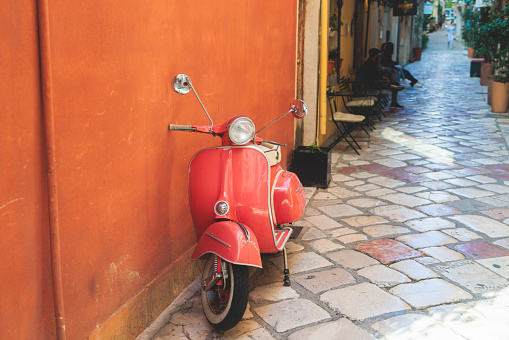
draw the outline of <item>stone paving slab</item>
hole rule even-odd
[[[312,302],[306,299],[295,299],[293,300],[288,300],[275,303],[256,308],[253,310],[259,315],[263,321],[267,322],[275,331],[280,333],[295,328],[321,321],[330,319],[330,314]]]
[[[391,289],[390,292],[401,298],[415,308],[421,309],[431,306],[461,301],[471,299],[472,295],[458,287],[441,279],[432,278],[434,279],[424,280],[415,283],[403,284],[397,286]]]
[[[474,262],[467,260],[462,260],[434,266],[433,270],[470,291],[470,292],[479,294],[501,289],[509,285],[509,283],[506,279],[499,275]]]
[[[346,270],[342,268],[336,268],[332,269],[319,271],[308,274],[302,274],[294,276],[294,280],[302,286],[307,290],[315,294],[329,290],[341,286],[353,284],[357,282],[355,278]]]
[[[202,313],[198,279],[138,339],[194,339],[434,339],[507,339],[509,331],[509,189],[509,117],[505,114],[493,114],[486,103],[486,87],[481,87],[478,78],[469,78],[470,62],[463,47],[455,43],[455,48],[448,50],[444,32],[430,33],[430,47],[423,52],[421,61],[404,66],[425,85],[421,88],[407,87],[398,94],[403,110],[386,110],[382,122],[376,121],[369,142],[366,133],[360,129],[353,132],[362,149],[359,156],[345,143],[336,144],[332,153],[332,181],[327,189],[304,188],[307,204],[304,216],[293,225],[303,228],[299,236],[287,244],[292,286],[282,286],[283,259],[281,254],[263,256],[263,269],[251,270],[250,300],[242,321],[234,329],[224,332],[216,331],[209,326]],[[395,244],[405,245],[407,251],[399,252]]]
[[[325,323],[307,328],[296,332],[290,335],[288,339],[291,340],[303,340],[301,339],[318,340],[375,340],[376,338],[368,332],[357,326],[349,320],[345,318],[338,319],[340,320]]]
[[[415,313],[409,313],[407,314],[393,317],[386,320],[377,322],[372,327],[385,337],[383,339],[394,340],[423,339],[440,339],[461,340],[465,340],[466,338],[445,327],[429,316]]]
[[[399,298],[372,284],[366,283],[333,290],[321,295],[320,300],[325,302],[333,309],[338,311],[353,320],[362,320],[384,314],[403,311],[411,308]]]

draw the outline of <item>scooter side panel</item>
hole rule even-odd
[[[208,227],[201,237],[191,257],[192,261],[206,254],[215,254],[227,261],[235,264],[252,266],[261,268],[262,264],[260,255],[260,251],[256,237],[252,230],[248,227],[244,226],[248,232],[249,240],[243,230],[236,222],[230,221],[221,221],[215,223]]]
[[[283,171],[274,184],[274,194],[273,192],[274,207],[276,219],[276,224],[283,224],[295,222],[302,216],[305,210],[306,202],[303,186],[298,178],[293,172]]]

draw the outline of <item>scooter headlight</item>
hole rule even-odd
[[[218,201],[220,202],[217,202],[214,208],[215,213],[220,216],[222,216],[228,213],[229,209],[229,206],[227,202],[223,201]]]
[[[254,138],[255,130],[255,126],[253,122],[249,118],[245,117],[239,117],[229,124],[228,130],[228,134],[230,139],[233,143],[242,145],[247,143]]]

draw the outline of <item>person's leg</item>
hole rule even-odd
[[[405,69],[403,69],[403,73],[404,73],[406,79],[410,80],[411,83],[410,84],[412,87],[416,82],[417,84],[418,80],[412,76],[410,72]]]
[[[403,107],[398,103],[397,98],[399,90],[395,89],[392,89],[391,92],[391,102],[390,106],[391,108],[395,108],[402,109]]]
[[[391,83],[397,83],[399,85],[398,77],[398,73],[396,69],[388,69],[390,70],[386,73],[386,77],[388,77],[389,78]]]
[[[395,65],[395,67],[397,71],[398,75],[397,78],[398,76],[398,81],[401,82],[405,77],[403,71],[403,67],[400,65]]]

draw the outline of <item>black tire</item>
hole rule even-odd
[[[208,321],[215,329],[222,330],[227,330],[236,326],[242,318],[245,312],[248,300],[249,290],[249,274],[247,266],[243,266],[237,265],[221,260],[222,264],[226,270],[227,277],[225,279],[224,290],[217,286],[207,292],[202,290],[201,295],[202,305],[204,313]],[[214,271],[214,260],[216,255],[211,254],[206,261],[202,275],[202,280],[210,276]]]

